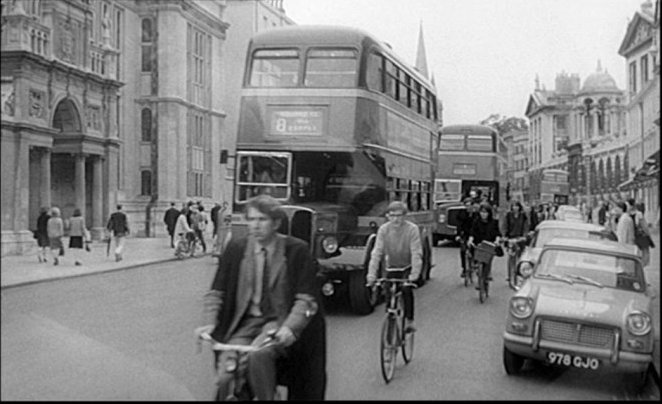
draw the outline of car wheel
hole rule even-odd
[[[505,370],[508,375],[515,375],[519,373],[523,366],[525,358],[510,351],[504,346],[503,351],[503,361]]]

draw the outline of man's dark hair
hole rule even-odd
[[[247,201],[245,208],[245,213],[247,213],[249,208],[253,208],[262,213],[268,216],[273,220],[277,220],[286,218],[285,212],[282,208],[281,203],[276,199],[268,195],[263,194],[252,198]]]
[[[121,210],[122,209],[122,205],[121,204],[117,204],[116,206],[117,210]]]

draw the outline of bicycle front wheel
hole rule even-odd
[[[480,303],[484,303],[486,299],[487,295],[487,279],[485,271],[485,264],[481,264],[479,270],[478,279],[479,299]]]
[[[397,351],[398,347],[397,342],[397,337],[398,329],[396,320],[393,316],[389,315],[384,321],[381,334],[380,355],[382,376],[387,384],[393,377],[397,355]]]
[[[414,347],[414,338],[415,332],[405,332],[406,320],[404,316],[402,318],[401,327],[400,331],[402,332],[402,353],[405,364],[407,364],[411,361],[413,357]]]

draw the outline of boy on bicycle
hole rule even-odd
[[[389,220],[378,229],[374,247],[372,251],[365,283],[370,287],[375,283],[380,261],[384,258],[386,268],[402,268],[410,266],[410,270],[395,276],[400,277],[407,277],[410,282],[415,282],[419,277],[422,267],[422,246],[418,226],[404,218],[408,211],[407,207],[402,201],[394,201],[388,205],[386,214]],[[404,285],[403,290],[403,296],[406,323],[405,332],[415,332],[414,319],[414,306],[413,287]]]
[[[493,208],[488,202],[481,203],[478,211],[480,216],[473,222],[467,245],[472,251],[483,240],[495,243],[499,241],[501,235],[497,221],[493,217]],[[488,280],[492,280],[491,273],[491,263],[487,265],[486,272]],[[476,287],[478,290],[479,286]]]
[[[527,217],[523,210],[523,207],[519,201],[514,201],[511,206],[511,210],[507,212],[504,221],[504,228],[502,232],[507,239],[512,239],[526,236],[529,229],[529,222]],[[522,245],[520,243],[514,247],[517,253],[512,263],[509,258],[506,281],[510,280],[511,269],[509,265],[513,265],[519,257],[522,251]]]

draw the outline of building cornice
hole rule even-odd
[[[188,108],[194,109],[200,112],[207,113],[220,117],[224,118],[228,115],[225,111],[221,110],[215,110],[198,105],[188,101],[180,97],[142,97],[135,100],[136,103],[141,105],[146,104],[173,103],[178,104],[184,106]]]

